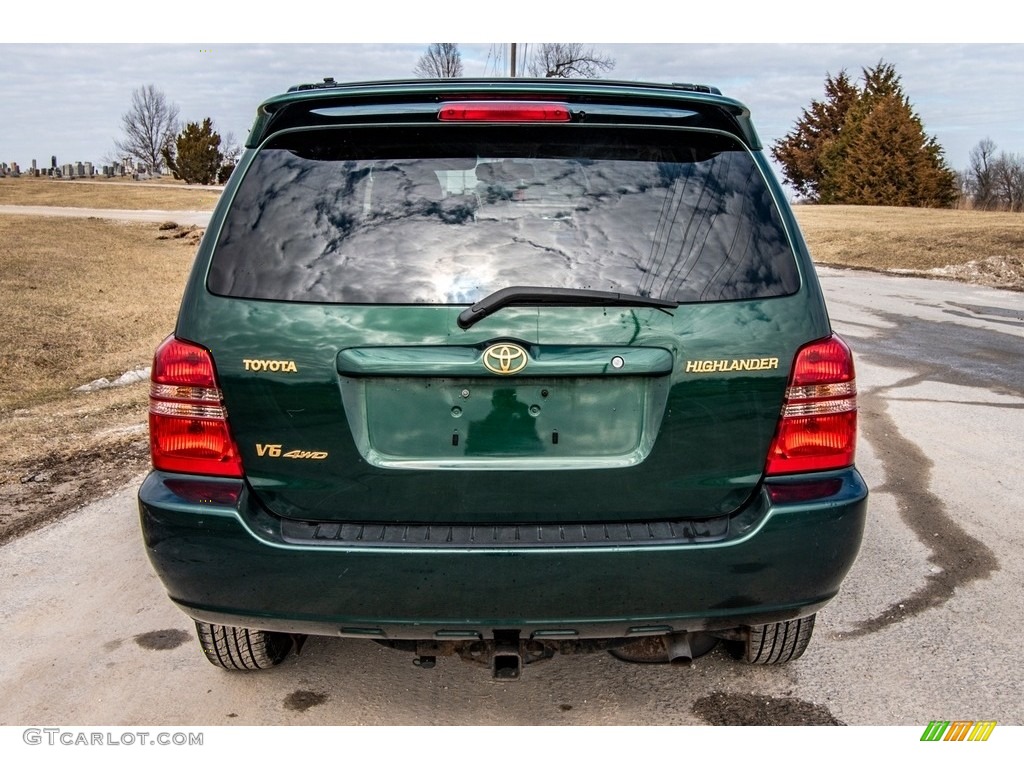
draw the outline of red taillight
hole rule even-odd
[[[797,354],[786,391],[781,420],[769,453],[766,468],[767,475],[789,474],[842,468],[853,464],[856,444],[857,418],[856,384],[852,352],[837,335],[801,348]]]
[[[571,118],[570,110],[565,104],[545,102],[507,101],[466,101],[443,103],[438,113],[438,120],[445,121],[485,122],[569,122]]]
[[[228,477],[242,477],[242,468],[238,450],[229,432],[221,391],[217,385],[212,359],[207,349],[169,336],[157,349],[152,367],[149,417],[152,464],[156,470]]]

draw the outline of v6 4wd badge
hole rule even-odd
[[[257,455],[261,457],[315,460],[322,460],[328,458],[328,452],[324,451],[291,450],[284,452],[282,444],[267,444],[255,443]]]

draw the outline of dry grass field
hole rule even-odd
[[[795,206],[795,213],[816,262],[829,265],[955,279],[996,287],[1024,290],[1024,215],[1019,213],[853,206]]]
[[[192,187],[180,182],[149,181],[145,182],[128,182],[118,179],[72,180],[41,178],[0,178],[0,205],[32,205],[134,210],[211,210],[219,197],[219,191]]]
[[[170,238],[154,224],[125,224],[95,219],[56,219],[22,216],[0,216],[0,298],[2,302],[0,335],[0,541],[73,508],[95,496],[117,488],[146,467],[148,445],[145,430],[147,391],[146,383],[82,394],[73,389],[102,377],[114,380],[122,373],[148,366],[155,345],[173,329],[178,303],[195,251],[195,237]]]
[[[148,388],[146,382],[84,393],[74,389],[101,377],[111,379],[149,365],[154,347],[173,327],[181,293],[195,251],[197,236],[174,238],[154,224],[126,224],[97,220],[0,215],[0,355],[0,542],[65,513],[96,496],[114,490],[144,470],[148,461],[146,418]],[[1024,215],[906,209],[800,206],[796,213],[817,262],[833,265],[886,271],[904,270],[1024,290]],[[0,203],[139,209],[199,210],[213,208],[217,193],[165,185],[126,185],[98,182],[76,184],[42,179],[0,179]]]
[[[69,389],[104,376],[116,378],[120,373],[146,363],[145,349],[151,349],[171,330],[194,247],[178,239],[157,240],[162,233],[156,225],[122,223],[96,219],[48,219],[0,215],[0,291],[4,298],[4,321],[0,326],[0,346],[4,351],[4,364],[0,370],[0,412],[36,405],[65,397]]]

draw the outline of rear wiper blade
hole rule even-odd
[[[631,306],[652,307],[664,310],[679,307],[679,302],[637,295],[583,289],[548,287],[513,286],[501,289],[487,296],[459,314],[457,322],[460,328],[467,329],[474,324],[504,307],[514,305],[575,306]]]

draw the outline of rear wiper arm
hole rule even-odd
[[[457,322],[460,328],[467,329],[474,324],[504,307],[514,305],[575,306],[631,306],[652,307],[664,310],[679,307],[679,302],[637,295],[583,289],[546,287],[513,286],[501,289],[487,296],[459,314]]]

